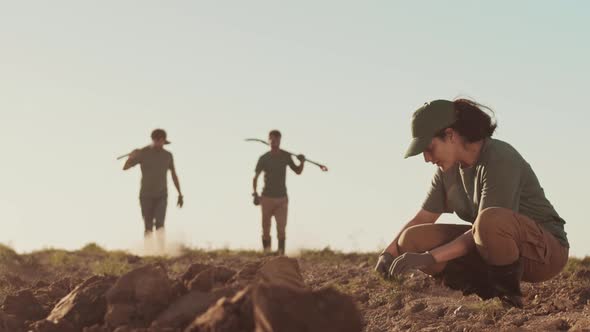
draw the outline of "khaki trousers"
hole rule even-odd
[[[497,266],[507,265],[515,262],[520,258],[524,265],[523,281],[534,282],[539,282],[551,279],[563,269],[568,260],[569,248],[565,247],[550,233],[532,219],[508,209],[500,208],[488,208],[481,212],[473,225],[429,224],[414,226],[407,229],[403,232],[398,241],[399,253],[410,252],[426,252],[449,242],[468,231],[472,232],[476,247],[479,254],[487,264]],[[423,271],[429,274],[436,274],[443,271],[447,263],[440,263]]]
[[[288,197],[276,198],[261,196],[261,200],[260,200],[262,212],[262,238],[267,241],[271,240],[270,230],[271,232],[271,221],[273,216],[275,217],[277,233],[277,238],[280,240],[286,240],[286,230],[288,210]]]

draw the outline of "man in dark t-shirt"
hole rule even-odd
[[[271,238],[270,231],[272,218],[274,215],[276,223],[278,242],[278,250],[279,254],[283,255],[285,251],[286,231],[288,208],[288,198],[286,186],[286,174],[288,165],[299,176],[302,172],[304,167],[305,159],[304,155],[298,155],[297,159],[301,162],[297,167],[290,154],[280,149],[281,137],[281,133],[277,130],[272,130],[269,135],[269,142],[271,150],[259,158],[255,171],[255,176],[253,181],[254,197],[254,201],[256,205],[260,204],[262,211],[262,236],[263,250],[268,253],[271,248]],[[264,172],[265,185],[261,196],[258,195],[257,188],[258,177]]]
[[[174,164],[172,153],[164,149],[164,145],[169,144],[165,130],[157,129],[152,132],[152,144],[141,149],[137,149],[132,152],[127,160],[123,169],[127,170],[139,164],[142,172],[140,195],[140,200],[141,210],[144,221],[145,229],[144,234],[146,239],[151,236],[155,227],[156,232],[160,249],[163,249],[164,243],[163,231],[167,207],[168,192],[167,185],[167,175],[169,170],[178,193],[178,197],[177,206],[183,207],[183,196],[181,192],[178,178]]]

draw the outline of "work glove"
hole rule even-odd
[[[297,154],[297,159],[301,162],[305,162],[305,160],[306,160],[304,155],[303,154],[299,154],[298,156]]]
[[[179,195],[178,198],[177,202],[177,206],[180,208],[182,208],[184,203],[183,199],[183,195]]]
[[[379,257],[379,258],[374,270],[382,276],[382,277],[387,279],[389,274],[389,270],[391,266],[395,259],[394,256],[387,252],[383,252]]]
[[[394,277],[399,276],[411,269],[421,269],[436,264],[436,260],[434,258],[428,251],[424,253],[405,253],[397,257],[394,261],[389,270],[389,277],[393,278]]]
[[[259,206],[260,204],[260,195],[259,197],[258,193],[254,193],[252,194],[253,198],[253,203],[255,206]]]

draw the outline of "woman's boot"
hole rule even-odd
[[[523,273],[523,267],[522,262],[520,259],[511,264],[502,266],[489,266],[490,280],[493,284],[498,297],[504,302],[515,307],[521,308],[523,307],[522,294],[520,283]]]

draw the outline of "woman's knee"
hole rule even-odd
[[[508,209],[495,207],[483,210],[480,212],[473,228],[474,241],[479,253],[488,264],[497,265],[502,265],[509,264],[515,261],[519,256],[518,248],[515,241],[516,234],[513,233],[516,231],[515,223],[514,212]]]
[[[404,230],[400,236],[398,240],[398,248],[400,251],[400,253],[411,252],[415,252],[419,250],[420,244],[420,240],[424,237],[421,230],[422,227],[418,226],[413,226]]]
[[[405,252],[421,252],[428,251],[447,243],[450,242],[470,229],[471,227],[466,225],[446,224],[423,224],[410,227],[403,232],[398,240],[398,247],[402,253]]]
[[[491,207],[483,210],[479,213],[473,227],[474,237],[477,242],[487,242],[486,240],[498,233],[498,231],[506,228],[510,223],[513,215],[513,211],[505,208]]]

